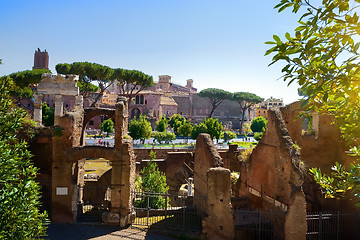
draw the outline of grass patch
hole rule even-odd
[[[87,174],[91,173],[95,173],[96,174],[100,177],[111,168],[111,166],[110,161],[103,158],[95,158],[93,159],[87,159],[85,160],[84,169]]]
[[[230,144],[234,144],[244,148],[249,148],[253,146],[256,146],[257,144],[257,142],[247,142],[239,141],[235,141],[233,142],[228,142],[229,146]]]

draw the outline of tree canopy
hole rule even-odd
[[[233,96],[233,94],[227,91],[221,89],[213,88],[207,88],[209,89],[205,89],[198,93],[199,96],[207,99],[210,103],[212,107],[212,109],[208,117],[211,118],[216,108],[226,99],[231,100]]]
[[[266,128],[267,124],[267,122],[268,122],[266,118],[261,116],[262,117],[258,117],[254,119],[253,120],[251,123],[250,129],[251,127],[252,132],[264,132]]]
[[[261,103],[264,99],[260,97],[255,94],[247,92],[235,92],[233,95],[233,100],[238,102],[240,106],[241,112],[242,114],[240,122],[240,131],[242,130],[243,122],[244,124],[246,110],[250,111],[250,107],[258,103]]]
[[[142,115],[140,115],[138,120],[133,118],[129,124],[129,129],[128,127],[129,133],[129,134],[133,139],[137,139],[144,140],[150,138],[152,130],[150,122],[146,120],[146,117]]]
[[[306,107],[307,112],[314,110],[326,114],[334,116],[336,125],[340,128],[342,136],[351,148],[351,154],[359,158],[360,152],[360,135],[359,114],[360,98],[359,94],[360,86],[359,36],[360,32],[359,28],[360,24],[358,13],[360,5],[358,0],[353,1],[343,0],[321,1],[321,2],[306,0],[282,0],[276,7],[279,12],[289,9],[296,13],[301,12],[302,14],[299,18],[299,26],[291,33],[286,33],[284,41],[277,35],[273,36],[273,41],[265,42],[272,46],[265,54],[274,54],[272,64],[280,61],[284,61],[283,74],[283,79],[289,83],[297,82],[300,86],[299,92],[304,96],[302,107]],[[317,181],[325,190],[327,197],[343,197],[347,191],[352,191],[355,197],[359,197],[360,164],[358,159],[350,165],[350,169],[346,169],[338,163],[332,168],[333,172],[330,176],[321,174],[319,169],[311,169]]]
[[[36,239],[45,235],[46,228],[43,224],[46,218],[46,213],[40,213],[38,208],[40,196],[39,194],[40,188],[38,184],[35,180],[37,175],[37,168],[34,167],[31,161],[31,155],[27,148],[27,144],[23,141],[17,140],[17,134],[21,131],[26,113],[23,109],[15,107],[12,102],[10,92],[17,86],[8,76],[7,78],[0,78],[0,150],[0,209],[0,239]]]
[[[114,132],[114,127],[113,129],[114,123],[110,117],[109,119],[105,120],[101,125],[100,127],[102,131],[106,132],[107,134],[108,137],[110,132],[111,133]]]
[[[17,104],[19,104],[23,99],[27,101],[28,104],[33,105],[32,97],[36,89],[37,84],[41,81],[42,74],[45,73],[50,73],[50,71],[46,69],[36,69],[32,70],[29,70],[21,71],[9,74],[10,75],[2,76],[1,79],[5,81],[9,77],[15,84],[11,90],[10,89],[10,93]],[[26,104],[21,107],[28,110],[28,108],[27,104]]]
[[[182,123],[178,129],[178,133],[180,136],[184,136],[186,138],[186,142],[188,141],[188,137],[191,135],[193,128],[193,127],[190,121],[189,120],[182,122]]]
[[[206,119],[205,117],[204,121],[198,124],[195,124],[192,131],[191,136],[192,139],[196,139],[200,133],[207,133],[210,135],[211,139],[215,139],[214,138],[218,140],[221,138],[222,130],[223,128],[222,123],[219,123],[218,119],[210,118]]]
[[[130,102],[132,98],[136,96],[144,87],[148,87],[154,85],[153,77],[142,72],[137,70],[130,70],[119,68],[110,68],[110,67],[95,63],[83,62],[75,62],[71,64],[65,63],[61,63],[56,65],[56,71],[61,74],[74,74],[79,75],[80,80],[81,84],[80,84],[83,96],[87,94],[95,89],[91,82],[96,81],[98,86],[100,90],[100,94],[92,105],[94,106],[96,102],[100,99],[106,89],[116,80],[120,88],[120,95],[128,97]]]
[[[112,78],[117,79],[117,83],[120,89],[120,95],[125,96],[127,97],[129,102],[145,88],[148,87],[152,86],[154,84],[153,77],[144,73],[140,71],[134,70],[128,70],[119,68],[115,68],[114,71]]]
[[[159,121],[157,122],[156,131],[161,132],[165,132],[167,128],[168,122],[165,116],[163,115]]]

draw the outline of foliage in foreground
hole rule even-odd
[[[278,35],[273,36],[274,41],[267,42],[271,47],[265,54],[274,54],[272,64],[279,61],[285,61],[282,71],[284,80],[290,84],[296,81],[300,86],[299,92],[304,96],[303,107],[307,106],[307,112],[316,111],[333,116],[336,124],[339,128],[344,139],[350,145],[352,156],[360,157],[360,116],[359,112],[360,100],[360,83],[359,36],[360,32],[359,28],[360,24],[358,13],[360,1],[337,0],[327,1],[295,0],[282,0],[277,6],[279,12],[289,8],[296,14],[299,10],[304,14],[300,17],[299,26],[295,29],[294,34],[286,33],[284,42]],[[326,197],[344,197],[348,191],[352,192],[352,198],[359,200],[360,194],[359,187],[360,171],[360,164],[357,158],[348,170],[338,163],[332,168],[333,172],[330,176],[322,173],[319,169],[312,169],[315,179],[324,190]]]
[[[46,213],[40,213],[38,208],[40,204],[39,200],[40,198],[39,193],[40,187],[35,181],[37,170],[33,165],[31,161],[31,155],[27,148],[26,142],[20,141],[16,138],[17,133],[21,130],[23,120],[26,115],[25,111],[14,106],[11,100],[10,91],[15,86],[12,81],[0,79],[0,150],[0,227],[0,239],[34,239],[45,235],[46,228],[43,224],[47,216]]]
[[[160,172],[158,167],[154,160],[156,156],[155,152],[151,151],[150,154],[150,160],[147,164],[141,171],[141,178],[136,178],[136,185],[141,189],[139,190],[143,192],[158,193],[166,193],[170,187],[167,186],[165,173]],[[143,198],[135,201],[135,207],[147,207],[147,203],[149,199],[149,206],[154,209],[159,209],[165,207],[166,200],[163,196],[154,195],[154,196]]]

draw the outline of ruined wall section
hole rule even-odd
[[[194,204],[199,212],[203,214],[207,214],[207,194],[208,196],[207,187],[207,173],[208,169],[216,167],[223,167],[223,161],[216,149],[216,148],[209,134],[201,133],[198,137],[196,141],[196,145],[194,165]]]
[[[314,132],[311,134],[305,134],[306,126],[303,122],[303,118],[298,118],[296,119],[303,110],[301,110],[301,102],[297,101],[280,109],[290,135],[293,140],[301,149],[301,158],[309,168],[316,167],[321,168],[324,172],[329,173],[332,165],[337,161],[348,166],[353,160],[353,158],[348,156],[345,152],[349,149],[341,138],[340,130],[333,124],[334,118],[328,115],[320,115],[314,112],[310,113],[313,117],[313,126]]]
[[[284,217],[269,219],[272,223],[275,230],[277,239],[305,239],[306,231],[306,205],[305,198],[302,187],[305,170],[304,166],[301,162],[299,153],[291,138],[281,114],[280,110],[275,109],[268,112],[268,124],[264,135],[253,152],[248,163],[242,166],[240,177],[240,181],[238,181],[239,194],[235,193],[238,197],[248,197],[251,201],[251,208],[258,210],[273,211],[285,213]]]

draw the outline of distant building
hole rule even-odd
[[[49,62],[49,56],[47,51],[42,51],[38,48],[35,52],[34,57],[34,64],[33,69],[50,69],[48,68]]]
[[[258,104],[256,110],[256,117],[258,117],[262,116],[266,118],[268,117],[267,114],[268,110],[272,108],[276,108],[284,106],[283,99],[278,99],[271,97],[270,97],[262,103]]]

